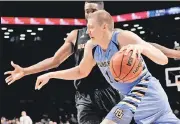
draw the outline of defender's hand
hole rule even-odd
[[[9,75],[5,80],[8,85],[9,85],[17,80],[18,80],[23,77],[25,76],[23,68],[18,65],[13,63],[13,61],[11,61],[11,65],[15,68],[14,69],[13,71],[8,71],[3,74],[5,75],[9,74]]]

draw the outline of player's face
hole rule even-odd
[[[104,30],[103,29],[103,25],[100,25],[95,18],[90,18],[92,19],[88,19],[87,27],[88,31],[88,33],[90,37],[93,41],[93,42],[97,42],[102,40]]]
[[[93,3],[85,3],[84,9],[85,13],[85,18],[87,21],[89,14],[90,14],[98,10],[99,10],[98,5],[99,4]]]

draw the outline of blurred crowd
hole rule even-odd
[[[1,124],[78,124],[77,121],[77,120],[74,115],[75,114],[71,114],[69,117],[69,115],[65,115],[63,119],[60,115],[59,118],[59,120],[57,121],[52,120],[49,118],[42,118],[40,121],[36,122],[33,121],[30,116],[27,115],[25,111],[22,111],[21,113],[21,117],[19,118],[8,119],[5,117],[1,117]]]
[[[26,114],[26,111],[22,111],[21,113],[21,117],[18,118],[16,117],[12,119],[9,119],[5,117],[1,117],[1,124],[78,124],[77,121],[76,115],[72,114],[67,115],[67,114],[63,116],[59,116],[58,122],[57,120],[54,120],[49,117],[48,116],[48,115],[43,116],[41,120],[40,118],[40,120],[35,122],[35,120],[34,122],[32,118],[31,120],[31,117]],[[180,107],[179,109],[180,105],[179,107],[180,102],[173,102],[172,104],[171,102],[173,112],[174,112],[177,117],[180,118]]]

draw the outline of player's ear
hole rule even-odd
[[[103,26],[103,30],[106,30],[108,28],[107,24],[104,23],[102,26]]]

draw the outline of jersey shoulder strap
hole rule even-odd
[[[114,43],[118,50],[119,50],[120,46],[119,48],[118,35],[120,32],[116,31],[114,31],[113,33],[112,40],[113,44]]]

